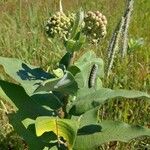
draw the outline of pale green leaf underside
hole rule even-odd
[[[73,146],[77,131],[78,127],[78,123],[72,120],[65,119],[61,119],[53,117],[48,117],[44,116],[46,117],[38,117],[35,122],[36,132],[37,136],[41,136],[43,133],[47,132],[51,132],[51,131],[55,133],[58,137],[63,137],[67,142],[69,148],[73,148],[71,147]]]
[[[92,90],[92,92],[90,89],[86,89],[80,90],[76,98],[76,100],[72,105],[72,109],[74,109],[73,111],[78,115],[83,113],[95,107],[100,105],[106,101],[107,100],[111,100],[109,99],[120,97],[129,98],[147,98],[145,99],[150,100],[150,95],[144,92],[137,91],[133,90],[129,91],[130,90],[121,90],[123,89],[117,90],[112,90],[107,88],[103,88],[96,91]]]
[[[7,74],[14,80],[22,85],[27,93],[27,94],[32,95],[35,89],[38,87],[39,83],[43,82],[43,80],[49,79],[53,76],[48,73],[44,72],[41,68],[37,67],[27,64],[20,60],[15,58],[10,58],[0,57],[0,66],[2,65],[6,74]]]
[[[98,69],[96,73],[97,75],[97,77],[103,77],[104,75],[104,64],[102,59],[96,57],[95,53],[93,51],[89,51],[87,52],[78,60],[77,61],[75,64],[75,66],[79,68],[80,70],[80,71],[75,77],[75,78],[78,83],[80,88],[81,88],[87,87],[88,89],[88,83],[91,70],[93,65],[96,64],[98,65]]]
[[[52,79],[44,81],[35,91],[36,92],[40,92],[47,91],[45,92],[54,91],[58,91],[62,92],[66,94],[66,93],[68,94],[72,94],[76,93],[77,89],[78,91],[78,86],[73,76],[70,72],[66,72],[66,74],[61,78]]]
[[[141,136],[150,136],[150,129],[141,126],[137,126],[129,125],[125,123],[117,121],[104,121],[98,124],[100,125],[101,131],[100,132],[92,133],[94,134],[79,135],[77,136],[73,150],[92,150],[102,144],[111,141],[119,141],[128,142],[128,141],[138,137]]]

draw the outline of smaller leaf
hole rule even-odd
[[[60,108],[60,106],[61,108],[63,104],[62,103],[53,93],[38,93],[40,94],[36,94],[32,95],[32,101],[34,101],[36,103],[40,104],[41,106],[45,106],[52,110],[56,110]]]
[[[72,57],[72,53],[68,52],[62,57],[62,59],[60,60],[59,64],[60,68],[62,68],[64,70],[67,69],[70,63]],[[64,68],[65,65],[65,68]],[[63,67],[63,68],[62,67]]]
[[[79,122],[79,127],[82,128],[84,126],[91,125],[89,124],[94,124],[98,123],[99,119],[98,113],[99,111],[99,107],[97,107],[95,108],[90,110],[79,116],[73,116],[72,114],[71,120],[75,120],[75,121]]]
[[[85,36],[81,34],[80,33],[79,37],[78,41],[77,39],[74,45],[72,50],[74,51],[72,52],[80,50],[85,42],[86,40],[86,36]]]
[[[39,92],[46,91],[46,92],[53,91],[58,91],[63,92],[67,94],[75,94],[77,92],[78,88],[78,86],[73,76],[70,72],[68,72],[62,77],[64,78],[55,79],[51,80],[47,80],[43,82],[43,84],[38,87],[35,91],[35,92]]]
[[[27,118],[22,121],[22,122],[26,129],[27,129],[29,125],[34,124],[35,124],[35,120],[28,118]]]
[[[53,70],[53,73],[57,76],[55,77],[62,78],[64,75],[64,73],[62,69],[58,68],[59,69]]]
[[[87,52],[82,56],[81,57],[81,58],[76,61],[74,65],[79,68],[80,72],[79,73],[75,75],[75,80],[77,81],[79,89],[80,88],[89,88],[89,81],[91,70],[93,66],[93,65],[97,65],[98,67],[97,66],[96,76],[95,85],[95,89],[98,89],[97,85],[100,83],[101,84],[100,87],[102,84],[100,82],[100,79],[97,79],[104,76],[104,64],[102,59],[98,58],[96,58],[96,56],[94,52],[93,51],[89,51]],[[98,81],[99,83],[97,83]]]
[[[84,12],[80,9],[81,10],[77,12],[75,22],[73,26],[73,28],[71,34],[70,39],[74,39],[76,35],[79,31],[80,27],[81,27],[84,20]]]
[[[71,39],[67,41],[66,42],[65,46],[67,51],[70,52],[74,52],[74,46],[76,42],[75,40]]]
[[[73,52],[80,50],[84,43],[85,43],[86,39],[86,37],[81,34],[80,34],[77,40],[73,40],[71,39],[66,42],[66,49],[67,51],[72,53]]]
[[[36,132],[37,136],[41,136],[43,133],[47,132],[51,132],[51,131],[55,133],[59,138],[62,137],[65,139],[70,150],[73,146],[76,135],[78,127],[78,123],[72,120],[64,119],[60,119],[52,117],[48,117],[44,116],[45,117],[38,117],[35,122]]]

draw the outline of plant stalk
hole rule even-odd
[[[128,34],[129,24],[131,19],[131,15],[133,10],[133,6],[134,0],[128,0],[128,2],[124,17],[125,19],[124,25],[122,33],[122,37],[123,43],[121,51],[121,55],[123,59],[125,57],[127,53],[128,43]]]
[[[63,13],[62,0],[59,0],[59,10],[62,14]]]

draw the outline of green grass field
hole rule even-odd
[[[45,22],[50,16],[54,12],[58,10],[58,0],[0,0],[0,56],[19,58],[34,65],[38,65],[45,69],[55,67],[58,60],[65,52],[62,47],[58,42],[54,41],[55,45],[48,41],[44,32],[44,26]],[[113,68],[113,72],[105,82],[105,86],[115,89],[118,88],[133,89],[150,92],[150,33],[149,35],[150,27],[150,0],[135,0],[133,13],[129,31],[129,39],[137,40],[143,37],[144,44],[135,48],[128,52],[128,54],[124,60],[116,59]],[[95,51],[99,57],[102,57],[106,63],[107,61],[107,49],[112,33],[123,13],[126,0],[100,0],[102,1],[95,0],[63,0],[64,12],[72,11],[73,12],[82,7],[86,10],[99,10],[107,17],[108,21],[107,31],[108,33],[105,39],[95,49],[95,46],[90,46],[91,50]],[[100,108],[101,112],[100,117],[101,119],[110,118],[116,120],[121,120],[131,124],[139,124],[150,128],[150,104],[144,101],[139,102],[135,100],[134,102],[129,100],[122,102],[116,100],[116,101],[105,104]],[[3,111],[4,109],[0,103],[0,150],[7,150],[11,149],[16,150],[20,150],[27,149],[22,139],[13,132],[11,125],[9,125],[7,117]],[[129,143],[113,142],[102,145],[99,149],[110,150],[150,150],[150,138],[146,137],[143,137],[138,139],[134,140]],[[12,111],[9,104],[5,104],[9,112]],[[88,50],[84,47],[83,51]]]

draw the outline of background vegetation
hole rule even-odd
[[[57,61],[64,53],[64,52],[56,38],[53,44],[48,41],[44,32],[45,21],[49,18],[52,13],[58,10],[58,0],[0,0],[0,55],[8,57],[16,57],[35,65],[40,65],[46,70],[48,67],[55,68]],[[116,58],[112,73],[105,83],[105,86],[115,89],[116,88],[135,89],[150,92],[150,36],[149,32],[150,14],[150,1],[146,0],[136,0],[134,4],[134,9],[129,31],[129,41],[135,41],[129,48],[127,57],[121,61]],[[86,10],[99,10],[107,17],[108,21],[107,31],[108,33],[105,39],[96,47],[94,45],[89,47],[96,52],[98,56],[103,58],[106,63],[107,61],[107,49],[112,33],[123,13],[126,1],[118,0],[78,0],[63,0],[64,12],[75,11],[82,6]],[[131,103],[130,100],[123,102],[117,100],[106,104],[100,108],[100,119],[111,118],[115,120],[121,120],[127,122],[127,123],[144,125],[150,127],[150,105],[144,101],[136,101]],[[27,149],[26,146],[20,137],[18,137],[9,124],[4,111],[3,101],[0,105],[0,150],[6,150],[10,149],[19,150]],[[127,144],[118,142],[113,142],[103,145],[98,149],[120,149],[118,150],[127,149],[139,149],[143,150],[150,149],[150,138],[146,137],[142,137],[142,138],[134,140]],[[9,104],[4,103],[9,112],[12,111]],[[88,42],[81,53],[82,53],[89,48]],[[139,39],[143,40],[143,44],[137,44]],[[2,74],[0,77],[3,78]]]

